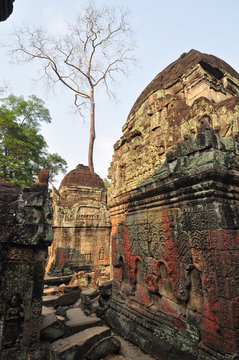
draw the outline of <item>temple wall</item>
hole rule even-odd
[[[23,360],[27,359],[36,360],[40,360],[39,343],[41,320],[43,281],[48,247],[52,240],[53,236],[51,224],[52,220],[52,211],[51,204],[48,197],[48,188],[47,184],[38,183],[33,185],[29,188],[23,188],[17,185],[1,183],[0,188],[0,299],[0,358],[3,360]]]
[[[166,83],[164,87],[146,95],[133,108],[123,129],[123,136],[116,144],[112,163],[109,171],[112,181],[108,202],[112,225],[112,255],[114,278],[113,294],[106,315],[107,322],[125,336],[158,359],[186,360],[237,359],[239,351],[239,294],[238,290],[239,268],[238,262],[239,250],[239,161],[238,121],[239,117],[238,78],[221,71],[219,76],[215,69],[198,64],[194,64],[170,84]],[[188,97],[188,89],[193,88],[197,81],[200,92]],[[229,78],[232,78],[233,88],[228,88]],[[170,96],[166,92],[173,87]],[[156,108],[157,98],[161,105]],[[189,53],[186,60],[190,63]]]

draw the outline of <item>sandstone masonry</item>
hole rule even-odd
[[[23,188],[17,185],[4,183],[0,183],[0,296],[0,356],[1,360],[23,360],[27,359],[36,360],[40,360],[40,352],[39,343],[41,324],[43,282],[45,267],[45,261],[47,254],[47,250],[52,240],[53,236],[51,224],[52,222],[52,209],[50,200],[48,196],[48,187],[47,183],[48,175],[48,171],[42,171],[39,176],[37,183],[28,188]]]
[[[109,324],[122,334],[158,359],[186,360],[237,359],[239,352],[239,267],[238,263],[239,251],[239,108],[239,74],[223,61],[213,56],[191,50],[169,66],[154,79],[136,101],[123,128],[123,135],[115,145],[113,159],[109,172],[112,182],[109,194],[109,205],[112,224],[112,242],[114,277],[113,293],[105,316]]]
[[[106,206],[106,190],[103,182],[97,174],[91,173],[88,166],[78,165],[75,169],[69,172],[62,181],[58,191],[54,188],[53,194],[54,220],[53,218],[54,240],[51,248],[49,251],[49,267],[55,265],[61,268],[66,267],[76,269],[76,270],[82,267],[109,266],[110,262],[110,222],[109,213]]]

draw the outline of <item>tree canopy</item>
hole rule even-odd
[[[105,85],[106,92],[113,94],[110,88],[112,81],[116,81],[118,75],[127,75],[128,71],[128,64],[135,61],[131,54],[135,48],[131,27],[128,21],[128,11],[111,7],[104,7],[98,8],[94,2],[90,1],[86,7],[82,8],[76,20],[71,22],[68,26],[67,34],[54,36],[49,34],[45,29],[39,28],[30,28],[26,26],[16,31],[15,36],[17,44],[13,45],[12,54],[19,55],[21,60],[28,62],[38,60],[42,71],[42,77],[48,79],[51,84],[61,83],[73,92],[74,96],[74,101],[80,113],[83,105],[90,104],[90,131],[88,155],[88,164],[91,171],[94,171],[93,160],[93,151],[95,136],[95,88],[100,84]]]
[[[17,97],[11,94],[8,97],[0,99],[0,178],[2,178],[7,182],[12,182],[24,185],[29,185],[34,182],[41,168],[47,168],[50,172],[50,181],[53,181],[55,176],[60,172],[66,173],[67,162],[56,153],[50,155],[47,151],[47,144],[40,132],[41,122],[50,123],[51,119],[49,111],[44,105],[42,100],[33,95],[29,96],[28,100],[24,100],[22,96]]]

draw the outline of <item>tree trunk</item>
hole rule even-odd
[[[90,93],[90,136],[89,140],[88,159],[88,165],[90,169],[91,172],[94,172],[93,157],[93,152],[95,136],[95,110],[94,93],[94,89],[92,86]]]

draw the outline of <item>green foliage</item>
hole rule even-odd
[[[11,182],[18,183],[22,185],[29,185],[34,182],[41,168],[47,168],[50,172],[50,181],[53,181],[55,175],[61,172],[65,173],[67,164],[65,160],[61,158],[58,154],[49,154],[47,151],[47,144],[44,138],[40,133],[41,122],[51,123],[51,118],[49,112],[44,106],[44,102],[32,94],[27,101],[22,96],[18,97],[10,95],[6,98],[0,99],[0,178],[4,178],[6,182]]]

